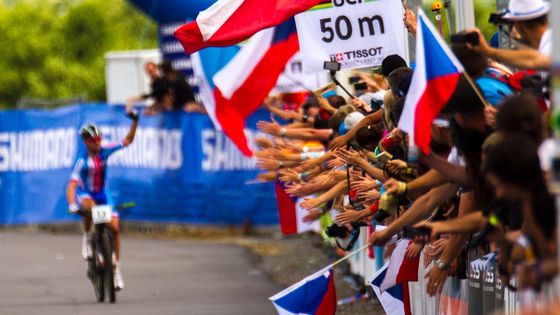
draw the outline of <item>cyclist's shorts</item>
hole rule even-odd
[[[80,203],[85,199],[90,199],[94,201],[96,205],[98,205],[113,204],[109,196],[108,198],[108,193],[104,190],[100,192],[89,192],[78,188],[77,191],[78,202]],[[112,212],[112,216],[115,217],[119,217],[118,212],[114,210]]]

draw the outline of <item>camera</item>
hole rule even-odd
[[[339,71],[341,68],[341,64],[337,62],[333,61],[325,61],[323,67],[323,69],[331,71]]]
[[[348,234],[348,229],[344,226],[339,226],[339,225],[335,223],[327,227],[325,232],[329,237],[338,238],[345,238]]]
[[[496,12],[490,14],[489,20],[488,22],[497,26],[501,26],[505,25],[510,26],[514,23],[513,22],[509,20],[503,18],[506,13],[507,12]]]
[[[474,32],[468,32],[470,33],[461,34],[457,34],[451,35],[450,39],[452,43],[468,43],[475,46],[479,45],[479,37],[478,33]]]

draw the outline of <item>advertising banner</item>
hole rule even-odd
[[[358,68],[381,65],[382,60],[388,55],[397,54],[404,58],[406,54],[406,31],[403,24],[404,11],[401,1],[389,0],[333,0],[332,2],[319,5],[305,12],[296,15],[296,23],[303,63],[303,69],[305,73],[315,73],[323,71],[323,62],[328,61],[336,61],[340,63],[342,69]]]
[[[256,224],[276,224],[278,220],[273,184],[244,184],[258,174],[254,160],[245,158],[223,133],[215,131],[209,118],[205,115],[180,112],[167,112],[160,115],[141,118],[134,143],[109,157],[107,172],[110,195],[115,203],[134,202],[137,206],[122,213],[123,220],[209,224],[239,224],[249,220]],[[124,138],[130,126],[130,120],[123,116],[123,107],[102,104],[90,105],[84,104],[51,110],[0,111],[0,225],[59,222],[80,219],[67,213],[68,206],[65,195],[71,172],[77,157],[84,154],[85,148],[79,136],[79,128],[86,123],[94,123],[100,128],[103,135],[103,143],[115,142]],[[248,120],[248,137],[252,138],[258,135],[255,126],[257,121],[269,117],[268,111],[259,111]]]

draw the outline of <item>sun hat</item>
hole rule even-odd
[[[365,116],[362,113],[358,112],[352,112],[345,118],[344,122],[347,129],[350,130],[354,128]]]
[[[502,18],[514,21],[524,21],[534,19],[542,16],[549,13],[550,9],[550,3],[542,0],[511,0],[509,4],[508,9],[506,13]]]

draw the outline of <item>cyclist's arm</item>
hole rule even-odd
[[[123,146],[126,146],[132,143],[135,137],[135,135],[138,123],[138,119],[133,120],[133,121],[128,133],[124,139],[123,142]]]
[[[76,199],[75,199],[77,187],[79,185],[81,185],[82,181],[81,177],[81,173],[84,167],[87,167],[85,162],[83,158],[81,158],[76,161],[70,178],[70,182],[68,183],[66,195],[67,199],[69,205],[73,205],[76,204]]]
[[[71,180],[67,186],[66,197],[69,205],[77,204],[75,196],[76,196],[76,188],[78,184],[77,181],[73,180]]]

